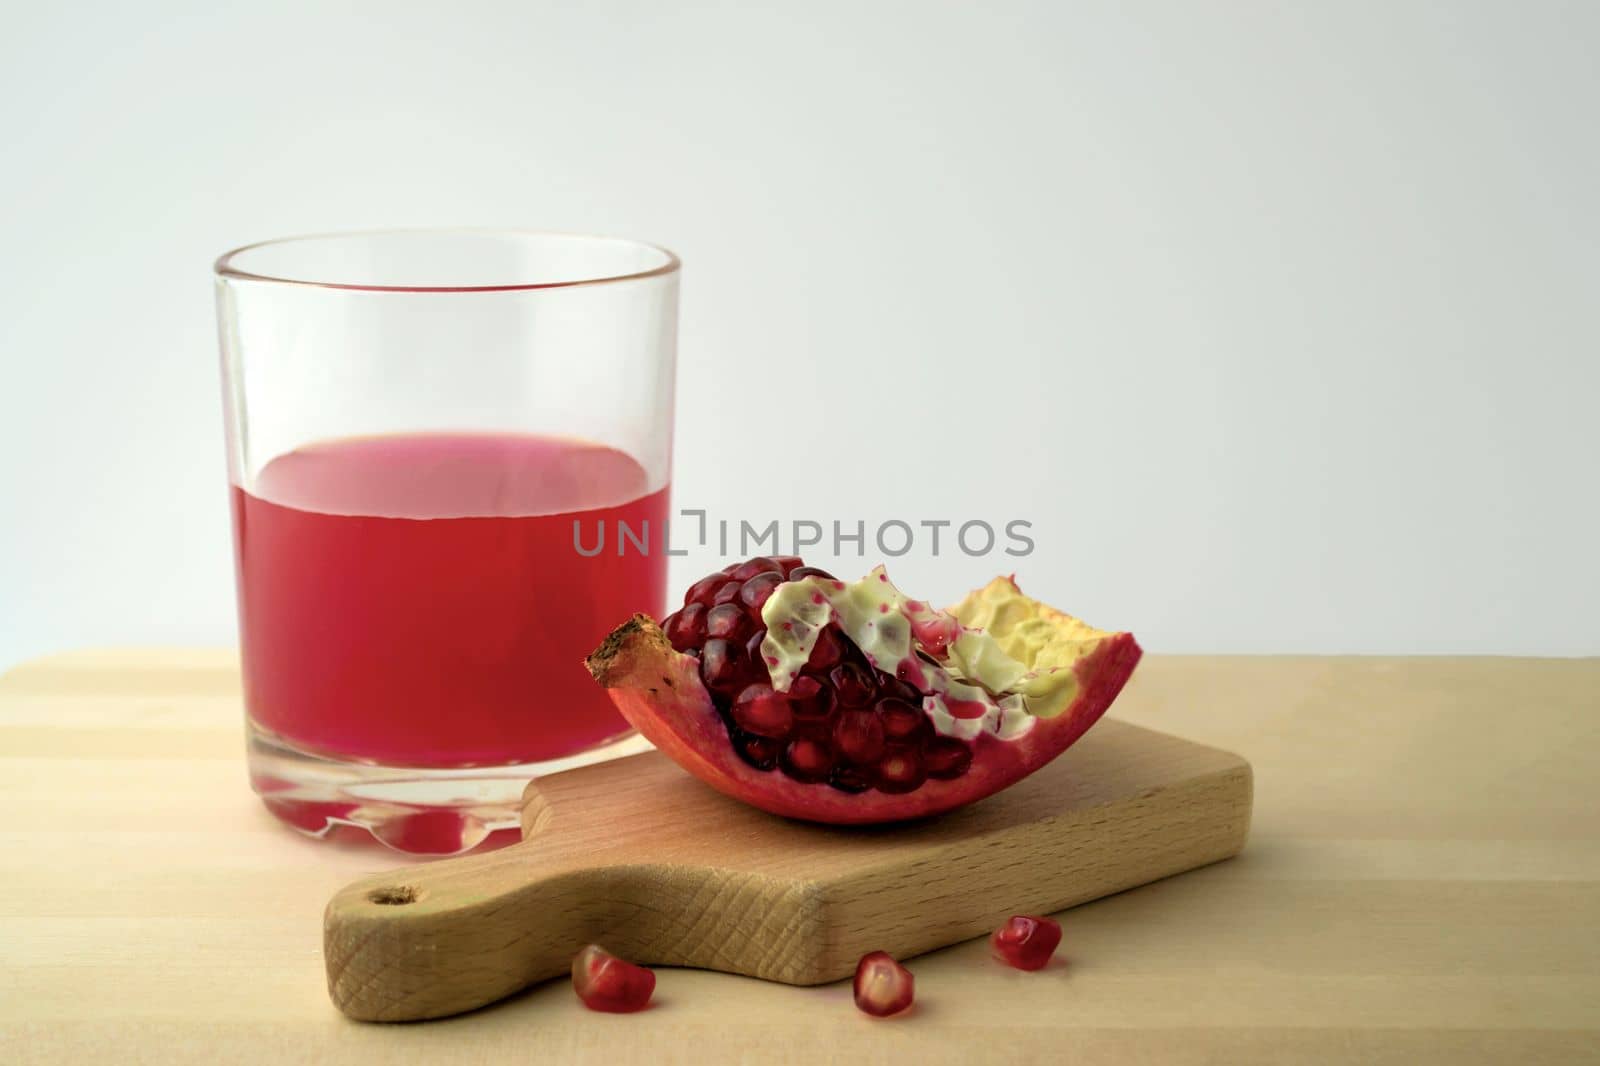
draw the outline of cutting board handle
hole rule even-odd
[[[575,952],[605,930],[607,882],[626,874],[626,870],[558,860],[534,843],[373,875],[347,886],[331,899],[324,914],[324,943],[330,996],[343,1013],[362,1020],[392,1020],[445,1016],[470,1009],[567,972]]]

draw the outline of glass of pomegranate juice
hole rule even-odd
[[[317,836],[337,824],[360,825],[394,848],[420,852],[459,852],[518,820],[521,789],[530,776],[642,746],[581,663],[614,625],[634,611],[663,614],[679,261],[664,249],[625,240],[503,231],[396,231],[296,238],[253,245],[223,255],[216,268],[250,773],[254,788],[277,816]]]

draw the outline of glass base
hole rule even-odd
[[[358,827],[391,849],[417,855],[450,855],[469,851],[498,830],[519,828],[522,795],[529,779],[651,749],[647,740],[633,732],[572,756],[536,763],[487,767],[432,769],[346,762],[299,750],[247,720],[248,761],[252,786],[273,815],[306,835],[322,839],[338,826]]]

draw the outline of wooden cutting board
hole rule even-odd
[[[848,977],[862,953],[881,948],[902,959],[986,933],[1012,913],[1046,914],[1232,856],[1243,848],[1251,817],[1252,768],[1237,755],[1107,719],[1056,761],[1004,793],[939,818],[894,826],[840,828],[779,819],[720,795],[654,752],[540,778],[524,794],[523,841],[509,848],[375,875],[352,884],[332,898],[325,913],[324,951],[331,998],[344,1013],[362,1020],[395,1021],[440,1017],[473,1009],[567,972],[574,953],[590,941],[641,964],[707,968],[805,986]]]

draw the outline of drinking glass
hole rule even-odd
[[[533,232],[457,230],[335,234],[268,241],[223,254],[215,266],[251,784],[275,815],[316,836],[339,824],[357,825],[402,851],[453,852],[472,847],[492,830],[516,825],[521,789],[532,776],[642,747],[581,662],[613,626],[637,611],[663,615],[679,264],[672,252],[635,241]]]

